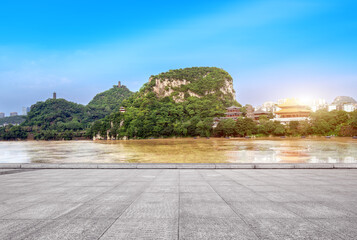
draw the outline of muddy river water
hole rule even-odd
[[[150,163],[280,163],[357,163],[357,140],[350,138],[338,138],[326,139],[322,138],[294,139],[200,139],[187,138],[185,139],[162,139],[115,141],[32,141],[0,142],[0,163],[22,163],[26,162],[41,163],[77,163],[81,162],[104,163],[137,162]]]

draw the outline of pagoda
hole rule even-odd
[[[276,116],[275,120],[284,121],[282,122],[295,121],[306,120],[309,116],[311,112],[311,110],[307,106],[299,104],[297,100],[292,98],[293,99],[288,99],[282,104],[277,106],[281,109],[280,110],[275,112]]]

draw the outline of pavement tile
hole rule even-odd
[[[180,196],[180,201],[183,202],[218,202],[222,201],[222,198],[216,193],[181,193]]]
[[[70,219],[74,218],[95,219],[115,219],[119,217],[126,210],[130,204],[125,204],[118,202],[119,203],[111,204],[83,204],[67,213],[59,217],[58,219]]]
[[[134,218],[138,219],[147,218],[155,219],[166,218],[176,218],[178,215],[178,201],[174,202],[135,202],[127,208],[123,214],[122,213],[121,218]]]
[[[37,231],[46,225],[46,221],[42,220],[0,220],[0,239],[7,240],[7,239],[16,240],[20,240],[25,239],[25,238],[30,236],[30,234]]]
[[[217,239],[254,240],[258,239],[256,235],[251,231],[251,229],[245,222],[238,218],[180,218],[179,233],[180,239],[190,239],[194,240],[203,239]]]
[[[201,185],[203,186],[197,185],[181,185],[180,188],[180,192],[186,192],[197,193],[214,192],[214,191],[211,186],[207,185]]]
[[[290,211],[304,218],[334,218],[353,217],[357,217],[357,215],[348,210],[342,208],[338,203],[326,202],[291,202],[287,203],[281,203],[282,207],[283,206]]]
[[[38,230],[30,233],[22,239],[27,240],[85,240],[98,239],[114,221],[113,219],[72,219],[70,220],[67,219],[63,220],[52,220],[47,222],[45,226]]]
[[[139,219],[126,219],[119,218],[107,231],[100,239],[103,240],[115,240],[124,239],[122,240],[131,239],[141,239],[145,240],[150,239],[154,239],[173,240],[178,239],[178,222],[177,218],[157,219],[153,220],[149,218]]]
[[[70,204],[66,203],[39,203],[24,208],[22,209],[2,217],[4,219],[54,219],[70,211],[79,206],[80,206],[80,204],[74,203]]]
[[[88,201],[87,203],[92,204],[104,204],[123,203],[132,203],[139,195],[138,193],[128,192],[130,193],[122,192],[117,192],[115,193],[111,192],[107,192],[109,193],[104,193],[97,196]]]
[[[282,206],[281,205],[280,203],[276,203],[268,201],[262,201],[258,202],[232,202],[230,203],[232,207],[238,214],[244,218],[297,218],[297,215],[291,212]]]
[[[336,218],[332,219],[307,219],[311,222],[320,227],[339,235],[340,236],[344,239],[353,240],[357,239],[357,218]]]
[[[180,204],[180,217],[191,218],[210,218],[208,217],[217,218],[234,218],[238,217],[236,213],[223,201],[211,202],[197,202],[181,201]]]
[[[255,192],[251,191],[234,192],[230,192],[224,191],[222,192],[216,189],[217,193],[227,202],[242,202],[261,201],[268,201],[270,200],[261,195]]]
[[[330,231],[323,229],[319,226],[315,225],[309,221],[301,218],[288,219],[286,218],[279,218],[269,219],[255,218],[247,220],[247,221],[257,236],[261,239],[274,240],[279,239],[283,240],[290,239],[299,239],[303,240],[307,239],[316,240],[335,240],[342,239],[336,234]]]
[[[307,197],[301,194],[295,193],[293,192],[283,191],[281,192],[259,192],[260,195],[274,202],[286,202],[307,201],[312,200]]]

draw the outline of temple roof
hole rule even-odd
[[[225,109],[229,110],[236,109],[240,109],[240,107],[235,106],[231,106]]]
[[[290,98],[286,100],[283,104],[277,106],[280,108],[295,107],[305,107],[306,109],[306,106],[302,105],[299,103],[298,102],[295,98]]]
[[[256,115],[261,114],[268,114],[270,113],[261,109],[257,109],[259,110],[253,112],[253,114],[258,114]]]
[[[277,114],[288,113],[309,113],[312,111],[308,109],[304,109],[292,107],[293,108],[288,108],[282,109],[278,111],[274,112]]]

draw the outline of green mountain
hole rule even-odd
[[[119,86],[113,86],[113,88],[98,94],[88,103],[87,108],[88,116],[92,121],[97,120],[103,118],[113,112],[118,111],[119,111],[119,109],[122,105],[123,100],[124,100],[132,96],[134,94],[125,86],[117,87]]]
[[[31,107],[31,111],[28,113],[26,121],[22,124],[25,126],[35,126],[43,130],[50,129],[63,129],[69,128],[73,130],[84,128],[82,127],[73,127],[64,126],[69,123],[83,123],[88,122],[86,115],[86,109],[83,105],[71,102],[64,99],[49,99],[43,102],[38,102]]]
[[[223,116],[226,107],[232,105],[239,105],[236,101],[232,77],[225,71],[221,69],[213,67],[196,67],[173,70],[150,77],[149,82],[145,84],[140,90],[127,100],[123,101],[123,106],[127,109],[125,114],[117,112],[110,115],[100,121],[95,122],[91,129],[91,135],[94,136],[100,135],[104,138],[112,138],[119,139],[124,137],[133,138],[165,137],[176,136],[210,136],[212,132],[212,123],[214,117]]]
[[[144,92],[153,92],[160,98],[168,96],[173,98],[174,102],[182,102],[186,100],[190,97],[197,97],[199,98],[207,96],[218,99],[225,105],[231,105],[235,100],[235,92],[233,88],[233,79],[227,72],[222,69],[214,67],[193,67],[191,68],[177,69],[151,76],[148,83],[144,86]]]

